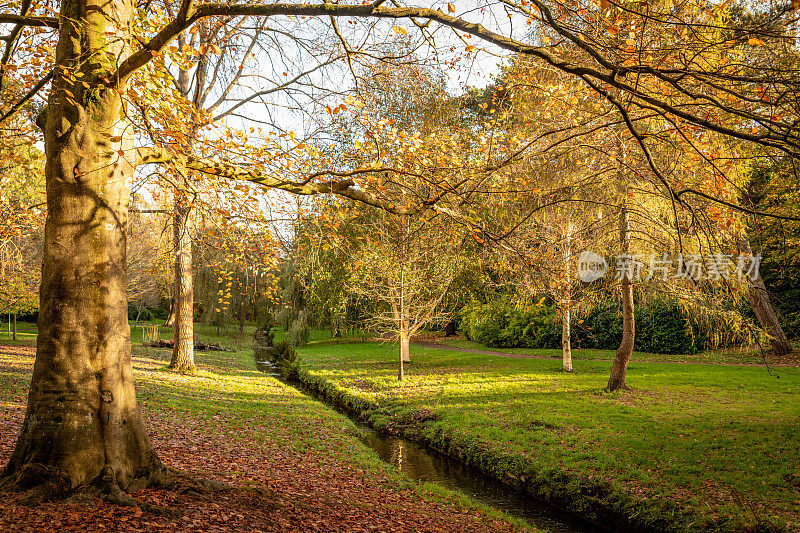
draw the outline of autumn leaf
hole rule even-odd
[[[453,13],[455,12],[455,8],[454,4],[450,3],[447,4],[447,9],[449,13]]]
[[[752,46],[764,45],[764,42],[758,38],[752,37],[753,38],[748,39],[748,44]]]
[[[396,33],[403,34],[407,34],[407,30],[405,28],[398,26],[394,26],[393,29]]]

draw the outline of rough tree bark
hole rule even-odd
[[[126,275],[126,232],[132,168],[124,153],[134,147],[120,95],[104,85],[118,63],[130,54],[133,3],[129,0],[64,0],[61,4],[61,22],[53,81],[47,108],[38,121],[45,132],[47,212],[36,357],[24,423],[15,448],[3,475],[5,486],[31,490],[30,498],[55,498],[81,485],[97,485],[108,494],[146,485],[162,476],[164,469],[151,446],[135,398],[131,361],[130,331],[127,320]]]
[[[793,351],[792,346],[780,323],[778,315],[770,301],[769,294],[760,273],[756,273],[755,279],[750,279],[750,284],[744,294],[759,322],[768,335],[774,354],[779,357],[785,356]],[[752,256],[752,251],[748,237],[744,235],[737,241],[738,253],[748,256]]]
[[[615,391],[621,389],[628,389],[625,381],[627,368],[634,347],[635,333],[634,305],[632,280],[630,278],[630,271],[623,273],[621,281],[621,291],[623,322],[623,334],[621,343],[615,354],[608,384],[606,390]],[[629,213],[626,204],[623,203],[620,215],[620,234],[621,254],[630,255]]]
[[[17,339],[17,315],[16,310],[13,314],[13,334],[12,338],[15,342]]]
[[[174,265],[174,303],[173,307],[175,316],[174,325],[174,341],[172,357],[169,368],[183,372],[190,372],[194,370],[193,296],[192,247],[191,239],[188,228],[188,219],[190,208],[185,192],[176,190],[175,206],[173,216],[173,223],[174,241],[176,248],[176,255]]]

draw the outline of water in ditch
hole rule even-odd
[[[459,492],[478,502],[524,520],[538,528],[555,533],[601,533],[607,530],[580,519],[568,513],[539,501],[522,491],[517,490],[496,480],[476,469],[454,459],[406,439],[382,435],[354,419],[360,430],[360,439],[383,460],[415,480],[434,483]],[[270,363],[257,362],[258,370],[276,377],[280,376]],[[312,394],[311,396],[335,409],[337,408]]]

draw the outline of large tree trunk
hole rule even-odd
[[[771,303],[768,292],[760,273],[755,272],[755,279],[750,278],[750,284],[744,294],[760,324],[768,334],[770,343],[776,356],[781,357],[791,353],[793,349],[780,323],[777,313]],[[746,256],[752,256],[752,251],[748,237],[744,234],[737,242],[739,253]]]
[[[132,171],[129,161],[117,151],[129,154],[134,144],[119,93],[102,86],[101,78],[110,78],[117,60],[123,60],[129,52],[132,5],[130,0],[64,0],[61,4],[61,22],[52,89],[43,125],[45,130],[47,213],[36,357],[25,418],[15,449],[2,475],[19,488],[36,488],[30,497],[57,497],[80,485],[97,484],[110,491],[143,486],[162,474],[163,468],[150,443],[135,398],[131,360],[130,332],[127,320],[126,271],[126,230]],[[77,70],[83,74],[77,81],[69,76]]]
[[[629,276],[623,274],[621,281],[621,290],[623,322],[623,333],[621,343],[615,354],[607,389],[611,391],[628,388],[625,382],[627,367],[634,348],[635,328],[633,291],[632,281]],[[620,232],[621,254],[630,255],[630,236],[628,231],[629,217],[627,206],[623,203],[620,215]]]
[[[174,308],[175,314],[173,351],[169,368],[184,372],[194,371],[193,298],[192,257],[191,239],[188,228],[188,217],[190,208],[184,191],[176,191],[175,206],[173,218],[174,241],[176,245],[176,256],[174,266]]]
[[[13,316],[13,336],[12,338],[15,342],[17,339],[17,315],[16,311],[14,311]]]

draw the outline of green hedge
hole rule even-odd
[[[469,304],[461,312],[461,326],[467,338],[490,347],[506,347],[547,348],[560,346],[560,320],[553,308],[546,306],[515,307],[504,300],[482,304]]]
[[[467,338],[489,347],[522,348],[559,348],[561,344],[561,319],[554,306],[543,305],[527,306],[515,306],[506,299],[484,304],[475,303],[467,305],[461,312],[461,326]],[[658,299],[636,307],[636,332],[635,349],[639,351],[670,354],[679,353],[696,353],[704,346],[705,336],[688,320],[675,301]],[[572,321],[572,342],[574,347],[584,348],[617,349],[622,336],[622,318],[620,304],[609,299],[596,305],[585,312],[575,314]]]

